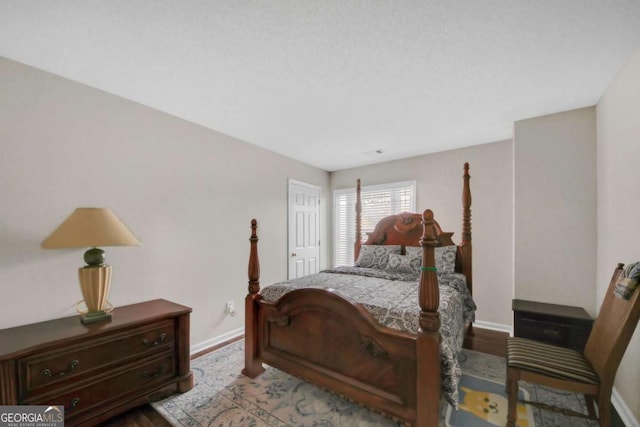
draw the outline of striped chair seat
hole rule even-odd
[[[598,384],[599,380],[591,365],[586,359],[583,354],[574,350],[555,346],[527,339],[516,337],[510,337],[507,341],[507,366],[538,373],[559,379],[582,382],[588,384]]]

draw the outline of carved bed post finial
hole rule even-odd
[[[420,241],[423,251],[423,257],[420,275],[419,290],[419,303],[421,310],[419,323],[422,330],[427,331],[435,332],[439,331],[440,321],[438,310],[439,304],[439,292],[437,274],[435,263],[435,247],[440,245],[437,239],[437,231],[434,220],[432,211],[428,209],[423,212],[423,235]]]
[[[361,181],[358,177],[357,182],[356,193],[355,216],[356,228],[355,232],[354,253],[354,263],[358,258],[359,254],[361,245],[361,214],[362,210],[361,199]]]
[[[260,290],[260,284],[259,280],[260,276],[260,269],[257,246],[258,241],[257,230],[257,220],[252,218],[251,225],[252,233],[250,239],[250,257],[248,267],[248,276],[249,282],[248,290],[250,294],[257,294]]]

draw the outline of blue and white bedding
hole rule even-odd
[[[309,288],[331,289],[363,305],[379,323],[387,327],[412,333],[417,333],[419,326],[418,281],[414,275],[370,268],[354,267],[340,267],[330,270],[325,270],[317,274],[274,284],[259,291],[265,300],[275,302],[286,293],[296,289]],[[438,278],[440,297],[439,311],[441,322],[441,358],[443,395],[451,405],[457,408],[458,396],[458,384],[461,374],[461,369],[456,356],[462,349],[465,320],[473,320],[476,307],[467,288],[465,276],[457,273],[439,273]]]

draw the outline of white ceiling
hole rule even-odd
[[[0,0],[0,55],[121,96],[330,171],[511,138],[513,121],[595,104],[636,47],[640,46],[640,0],[485,0],[442,1],[426,0],[101,0],[62,0],[20,1]]]

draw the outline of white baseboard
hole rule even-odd
[[[510,325],[506,325],[495,323],[483,321],[474,321],[473,325],[483,329],[495,330],[496,331],[510,333],[508,334],[512,335],[512,328]]]
[[[620,395],[615,388],[612,391],[612,403],[621,419],[626,427],[640,427],[640,424],[630,409],[626,404]]]
[[[244,326],[239,328],[231,331],[216,337],[210,339],[200,343],[194,345],[190,347],[190,354],[192,355],[208,349],[232,339],[236,338],[240,336],[244,335]]]

